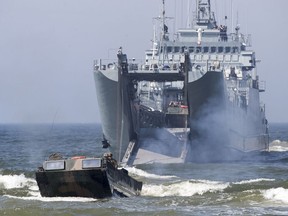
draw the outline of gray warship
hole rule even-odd
[[[36,176],[36,180],[42,197],[86,197],[99,199],[112,197],[114,195],[121,197],[139,196],[142,189],[142,183],[129,176],[127,170],[123,168],[119,168],[117,161],[113,159],[111,153],[107,153],[101,158],[94,157],[76,156],[69,158],[63,158],[63,156],[57,153],[51,154],[48,160],[44,161],[42,166],[37,169]]]
[[[209,161],[236,160],[240,159],[249,152],[258,152],[269,148],[268,122],[265,116],[265,106],[260,100],[260,93],[265,91],[265,82],[260,80],[257,71],[257,61],[255,53],[251,48],[251,38],[241,33],[238,25],[229,33],[226,25],[218,25],[211,9],[210,0],[197,0],[195,16],[191,27],[184,28],[177,31],[177,36],[171,39],[165,9],[165,1],[163,0],[163,8],[162,15],[156,19],[160,22],[160,31],[154,33],[152,49],[146,50],[144,60],[129,59],[120,46],[117,56],[118,60],[100,59],[94,61],[94,77],[97,97],[103,132],[103,147],[109,147],[120,162],[124,164],[167,163],[183,163],[193,161]]]

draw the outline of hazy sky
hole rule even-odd
[[[75,122],[83,123],[100,121],[93,77],[93,59],[115,57],[116,49],[121,45],[129,57],[144,58],[144,50],[150,48],[153,32],[153,25],[152,18],[160,14],[160,0],[0,0],[0,123],[50,123]],[[288,47],[288,30],[287,26],[288,14],[288,0],[233,0],[234,20],[235,24],[238,16],[242,32],[252,34],[253,48],[261,62],[258,66],[258,73],[261,80],[266,80],[266,92],[262,94],[262,100],[266,103],[267,117],[270,122],[288,122],[288,65],[287,55]],[[187,22],[187,0],[166,0],[167,4],[166,15],[178,18],[169,23],[171,32],[174,28],[186,26]],[[231,16],[231,0],[211,0],[218,22],[222,22],[225,15]]]

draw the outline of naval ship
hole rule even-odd
[[[265,106],[260,100],[260,93],[265,91],[265,82],[260,80],[257,71],[257,58],[251,47],[251,37],[241,33],[239,25],[229,33],[227,25],[219,25],[211,8],[211,0],[197,0],[195,13],[191,27],[178,29],[175,37],[171,37],[168,26],[168,19],[165,14],[165,1],[163,0],[162,14],[157,18],[160,28],[159,32],[154,31],[152,49],[146,50],[144,60],[129,59],[120,46],[117,56],[118,60],[101,59],[94,61],[94,77],[103,133],[103,147],[108,148],[117,156],[119,161],[126,164],[165,163],[181,163],[193,161],[204,161],[237,160],[250,152],[259,152],[267,149],[269,144],[268,127],[268,122],[265,116]]]

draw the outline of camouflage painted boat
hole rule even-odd
[[[142,188],[142,183],[130,177],[127,170],[118,168],[116,160],[112,159],[112,154],[108,153],[103,156],[103,158],[99,158],[80,156],[64,159],[61,155],[55,154],[49,157],[49,160],[43,162],[43,166],[38,168],[36,175],[36,180],[42,197],[80,197],[103,198],[111,197],[113,195],[117,195],[122,197],[139,196]]]

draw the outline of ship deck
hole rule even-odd
[[[155,81],[159,82],[172,81],[184,81],[185,77],[183,73],[181,73],[177,70],[159,70],[155,71],[147,70],[137,70],[133,71],[134,70],[130,71],[125,75],[127,76],[134,80],[141,81]]]

